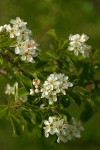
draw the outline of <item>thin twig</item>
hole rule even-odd
[[[7,75],[7,72],[4,70],[0,69],[0,74],[3,75]]]

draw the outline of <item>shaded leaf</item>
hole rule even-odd
[[[63,44],[61,45],[60,49],[62,49],[67,45],[68,41],[69,40],[64,40]]]
[[[27,122],[31,122],[31,113],[27,110],[23,109],[21,112],[21,113],[23,117]]]
[[[84,88],[79,86],[75,86],[74,89],[78,91],[81,95],[85,95],[89,94],[89,91]]]
[[[21,74],[19,75],[18,76],[19,80],[20,80],[26,85],[30,87],[32,86],[32,84],[31,80],[27,77]]]
[[[83,111],[82,112],[80,116],[80,119],[84,122],[88,121],[92,116],[93,114],[93,108],[90,106],[92,105],[86,104]]]
[[[70,104],[70,100],[65,98],[66,99],[63,98],[61,102],[63,106],[63,107],[67,108]]]
[[[32,132],[34,127],[36,126],[31,122],[30,122],[28,123],[27,124],[27,128],[29,132]]]
[[[71,119],[71,116],[67,110],[65,109],[59,109],[58,112],[62,114],[67,116],[67,119],[69,123]]]
[[[81,104],[81,98],[78,94],[73,91],[69,91],[70,98],[71,96],[72,98],[79,107]]]
[[[50,50],[45,53],[50,57],[54,59],[58,59],[59,56],[52,50],[50,52]]]
[[[19,97],[21,97],[25,96],[29,94],[25,88],[23,87],[22,87],[18,89],[18,93]]]
[[[10,116],[13,129],[14,136],[15,134],[20,135],[21,135],[24,129],[24,125],[21,123],[20,119],[15,116],[11,114]]]
[[[36,65],[36,69],[39,69],[43,67],[47,64],[47,61],[39,61]]]
[[[8,109],[7,105],[0,105],[0,114],[7,110]]]

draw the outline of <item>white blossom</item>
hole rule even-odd
[[[18,37],[20,34],[19,29],[15,26],[13,26],[9,32],[10,36],[10,38]]]
[[[49,134],[53,135],[59,133],[60,133],[61,130],[66,130],[64,129],[68,127],[66,126],[68,125],[64,124],[64,119],[60,119],[60,117],[52,116],[51,116],[48,118],[49,119],[44,121],[45,126],[44,129],[46,139],[48,136],[49,138]]]
[[[7,32],[10,32],[11,31],[11,27],[10,24],[5,24],[4,26],[0,26],[0,32],[5,32],[3,31]]]
[[[10,24],[5,24],[4,26],[0,26],[0,33],[2,32],[7,33],[8,36],[8,33],[10,38],[14,38],[14,42],[13,42],[14,44],[9,47],[13,47],[15,52],[15,54],[20,55],[21,60],[33,63],[35,62],[33,58],[37,56],[39,54],[37,53],[38,47],[37,49],[38,45],[31,37],[32,32],[26,27],[27,22],[25,22],[18,17],[16,19],[12,19],[10,22]]]
[[[4,27],[8,33],[9,32],[11,31],[11,27],[10,24],[5,24]]]
[[[76,120],[75,118],[72,118],[72,125],[74,129],[74,137],[80,138],[81,136],[81,131],[85,130],[84,129],[82,125],[81,124],[80,120]]]
[[[35,62],[33,58],[34,57],[38,56],[37,55],[37,43],[33,40],[22,41],[18,40],[18,44],[17,42],[13,47],[15,47],[15,53],[20,55],[22,60],[25,60],[29,62],[34,63]]]
[[[2,26],[0,26],[0,32],[3,32],[4,27]]]
[[[5,91],[5,94],[12,95],[14,95],[15,99],[15,103],[16,102],[19,100],[23,102],[26,102],[27,100],[27,96],[25,96],[19,97],[18,92],[18,82],[14,82],[16,83],[12,86],[9,84],[8,83]]]
[[[14,87],[10,86],[10,84],[7,84],[6,91],[5,89],[5,94],[11,95],[12,93],[14,96],[15,90],[14,92]]]
[[[17,82],[13,85],[15,86],[11,86],[10,84],[7,84],[5,92],[5,94],[11,95],[15,95],[16,93],[17,88],[18,90],[18,83]]]
[[[65,143],[69,141],[74,139],[75,138],[80,138],[81,134],[79,133],[84,129],[83,127],[80,123],[80,121],[75,120],[77,119],[72,118],[72,124],[70,124],[63,118],[56,116],[51,116],[47,119],[49,120],[44,120],[44,123],[45,127],[43,127],[45,136],[47,139],[49,136],[50,135],[54,135],[54,133],[57,137],[57,141],[58,143],[62,142]]]
[[[26,41],[24,40],[29,40],[31,33],[32,33],[31,30],[27,29],[26,26],[27,23],[22,21],[18,16],[15,20],[13,19],[9,22],[13,25],[10,31],[10,37],[12,38],[17,37],[17,41],[18,41],[21,40],[19,41],[23,40]]]
[[[19,41],[24,40],[26,40],[24,41],[29,40],[31,33],[32,33],[31,30],[27,29],[25,24],[24,26],[20,27],[19,31],[18,29],[19,35],[18,37],[17,35],[17,40],[21,40]]]
[[[72,83],[68,81],[68,76],[63,75],[65,74],[58,73],[60,74],[55,73],[53,74],[51,74],[44,83],[40,91],[41,91],[42,95],[41,94],[41,98],[45,98],[49,100],[49,104],[51,105],[52,103],[57,101],[58,92],[59,93],[63,93],[61,94],[66,95],[66,89],[68,89],[68,87],[72,87],[73,85]]]
[[[27,22],[23,22],[23,20],[22,20],[18,17],[15,19],[11,19],[10,23],[14,25],[13,26],[19,27],[18,28],[27,24]]]
[[[91,48],[91,46],[88,46],[86,43],[86,41],[90,38],[86,36],[88,35],[83,34],[81,35],[77,34],[75,35],[70,35],[69,38],[70,42],[69,43],[68,50],[70,51],[74,51],[74,53],[77,57],[78,56],[80,52],[84,58],[89,56],[89,52]]]

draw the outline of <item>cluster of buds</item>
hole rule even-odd
[[[38,79],[33,79],[33,82],[32,83],[34,87],[31,89],[30,90],[30,95],[33,95],[39,93],[41,91],[39,90],[40,80]]]
[[[45,136],[47,139],[49,136],[50,135],[56,135],[57,137],[57,142],[60,143],[60,141],[61,141],[65,143],[75,138],[80,138],[81,136],[81,131],[84,130],[83,126],[82,126],[80,121],[78,121],[74,118],[72,118],[72,123],[70,124],[63,118],[56,116],[51,116],[47,119],[49,120],[44,120],[44,124],[45,126],[43,127]]]

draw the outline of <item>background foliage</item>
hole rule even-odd
[[[42,49],[46,51],[47,49],[48,51],[49,43],[50,45],[49,40],[50,40],[47,35],[47,31],[52,28],[56,29],[56,31],[58,35],[63,36],[67,38],[69,34],[73,34],[80,33],[78,34],[86,33],[90,38],[90,44],[95,48],[99,50],[100,32],[100,4],[99,0],[83,0],[85,1],[80,0],[74,1],[76,0],[37,0],[20,0],[22,1],[14,0],[5,0],[0,2],[0,25],[3,25],[9,22],[9,20],[17,17],[18,16],[23,19],[23,20],[28,22],[28,28],[29,28],[33,31],[34,35],[33,35],[38,43],[40,43]],[[39,138],[35,136],[31,133],[27,133],[27,131],[20,137],[13,137],[12,131],[10,125],[10,123],[2,119],[2,121],[0,118],[0,148],[3,150],[9,149],[12,150],[19,150],[23,148],[25,150],[34,150],[32,149],[38,150],[46,148],[49,149],[71,149],[73,148],[78,150],[79,149],[87,149],[87,150],[91,149],[99,150],[100,144],[99,145],[100,137],[100,112],[99,112],[92,117],[84,126],[85,126],[85,130],[83,134],[81,139],[73,141],[70,142],[66,144],[62,144],[58,145],[58,144],[53,145],[47,140]],[[0,75],[0,82],[2,86],[0,88],[0,103],[4,103],[4,101],[8,98],[4,96],[3,92],[5,88],[5,86],[7,82],[4,77]],[[99,79],[100,75],[100,71],[96,75]],[[74,106],[74,102],[73,105],[70,109],[73,110]],[[100,56],[99,54],[97,62],[99,62],[99,58]],[[100,97],[98,97],[98,101],[100,102]],[[77,112],[72,112],[78,115]],[[77,106],[77,111],[79,111],[79,109]]]

